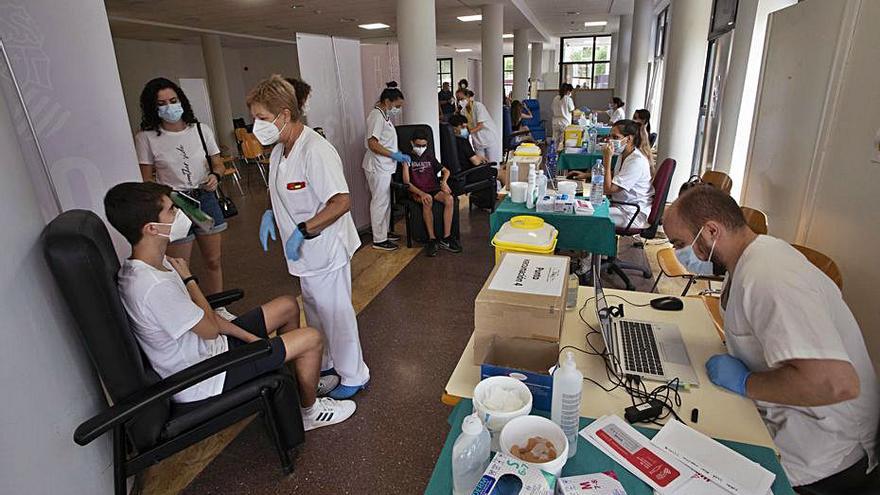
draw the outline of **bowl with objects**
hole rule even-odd
[[[531,412],[533,401],[531,392],[526,385],[519,380],[508,376],[493,376],[485,379],[478,383],[474,390],[473,403],[474,411],[487,427],[492,438],[492,451],[499,451],[499,435],[506,424],[514,418],[525,416]]]
[[[547,418],[531,415],[516,418],[508,422],[502,430],[500,437],[500,451],[539,468],[558,477],[568,458],[568,441],[562,429],[556,424]]]

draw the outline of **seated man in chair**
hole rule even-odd
[[[155,183],[122,183],[110,189],[103,201],[108,221],[132,244],[132,255],[122,263],[118,279],[122,301],[138,341],[154,370],[163,378],[230,349],[261,339],[267,339],[270,332],[277,332],[277,336],[269,339],[272,349],[271,355],[232,368],[180,392],[173,397],[176,402],[191,402],[206,399],[236,387],[260,375],[275,371],[289,362],[298,382],[305,431],[342,422],[355,412],[355,402],[317,398],[323,343],[319,332],[312,328],[299,328],[299,306],[293,296],[280,297],[250,311],[230,322],[218,316],[212,310],[185,261],[164,256],[169,242],[185,236],[192,222],[170,201],[171,188]]]
[[[410,197],[416,202],[421,204],[423,217],[429,240],[426,250],[428,256],[433,257],[437,255],[439,247],[454,253],[460,253],[462,249],[458,241],[451,236],[455,202],[451,189],[447,183],[450,173],[448,169],[442,166],[431,152],[427,151],[428,137],[425,131],[416,129],[411,139],[412,151],[410,155],[412,159],[411,163],[402,162],[403,182],[408,185]],[[444,206],[443,221],[443,238],[438,242],[435,234],[433,214],[433,201],[441,202]]]
[[[458,161],[463,171],[478,166],[488,163],[488,159],[484,156],[475,152],[469,138],[469,132],[467,126],[467,118],[460,114],[455,114],[449,118],[449,123],[456,137],[456,146],[458,154]]]

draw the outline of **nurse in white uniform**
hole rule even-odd
[[[475,100],[473,91],[465,89],[458,92],[459,104],[463,114],[468,118],[468,128],[474,150],[478,154],[486,157],[493,162],[500,162],[499,133],[498,128],[485,105]]]
[[[565,127],[572,124],[572,113],[575,108],[572,97],[573,88],[571,84],[563,83],[560,87],[559,94],[555,96],[552,102],[551,107],[553,113],[552,128],[552,136],[556,143],[557,151],[564,147],[563,137]]]
[[[331,144],[302,122],[293,87],[276,74],[260,83],[249,93],[247,103],[254,118],[254,134],[263,146],[277,143],[270,156],[269,189],[272,208],[264,213],[260,228],[260,239],[266,251],[268,238],[276,239],[276,224],[284,249],[289,272],[300,279],[307,324],[322,331],[325,338],[325,352],[322,364],[322,376],[331,376],[334,369],[341,383],[328,394],[333,399],[347,399],[365,387],[370,377],[361,349],[356,316],[351,299],[351,258],[361,243],[351,216],[349,192],[340,157]]]
[[[368,116],[366,122],[366,152],[362,163],[371,195],[370,210],[373,241],[372,247],[379,250],[390,251],[398,249],[398,245],[392,241],[400,239],[395,234],[389,233],[390,219],[391,179],[396,170],[397,162],[410,162],[411,158],[406,154],[400,152],[398,148],[396,129],[391,121],[391,117],[399,114],[404,102],[404,96],[394,81],[388,83],[378,101]]]
[[[625,103],[621,98],[617,97],[613,97],[609,102],[607,113],[610,119],[610,123],[612,124],[620,120],[626,119],[626,114],[624,109]]]

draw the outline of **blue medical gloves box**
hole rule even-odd
[[[549,369],[556,364],[558,358],[559,344],[555,342],[550,342],[527,338],[511,338],[495,336],[481,365],[481,379],[496,376],[508,376],[521,380],[531,391],[533,398],[533,408],[550,412],[552,399],[552,384],[553,380]]]

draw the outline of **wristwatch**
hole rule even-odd
[[[317,237],[321,234],[320,233],[312,234],[309,233],[307,229],[306,224],[305,222],[300,222],[297,226],[298,230],[303,234],[303,236],[306,240],[311,239]]]

